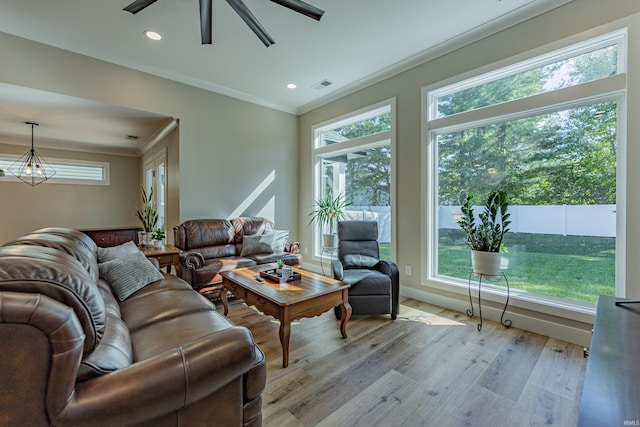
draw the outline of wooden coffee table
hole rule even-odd
[[[348,289],[350,285],[324,276],[300,269],[293,269],[302,275],[301,279],[283,284],[274,283],[266,279],[262,282],[256,279],[261,271],[275,268],[274,264],[266,264],[258,266],[233,270],[221,273],[223,279],[222,286],[248,305],[252,305],[265,314],[270,315],[280,321],[279,335],[283,353],[283,368],[288,367],[290,331],[291,322],[297,319],[317,316],[337,306],[341,306],[342,314],[340,329],[343,338],[347,338],[346,325],[352,313],[352,309],[348,302]],[[229,308],[227,297],[227,292],[220,292],[225,316],[228,314]]]

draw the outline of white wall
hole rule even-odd
[[[81,229],[85,228],[138,226],[138,221],[133,214],[138,202],[138,188],[130,182],[137,182],[139,176],[138,159],[134,157],[95,154],[42,148],[37,150],[43,157],[68,158],[81,160],[104,161],[110,164],[111,185],[107,186],[100,186],[52,183],[48,182],[32,187],[20,181],[6,177],[0,181],[0,245],[36,229],[52,226],[68,227]],[[0,140],[0,153],[4,153],[22,155],[28,150],[28,146],[9,145]]]

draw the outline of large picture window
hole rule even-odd
[[[427,93],[427,124],[431,189],[430,266],[431,277],[463,281],[469,278],[470,255],[457,221],[464,198],[471,193],[482,201],[491,190],[502,189],[508,194],[512,224],[504,240],[507,251],[502,253],[502,266],[513,289],[547,297],[591,304],[596,303],[599,295],[614,295],[616,291],[616,254],[621,246],[616,231],[619,171],[617,165],[619,152],[623,148],[618,128],[624,109],[625,83],[625,59],[624,32],[612,34],[431,91]]]
[[[327,123],[314,128],[314,200],[329,196],[334,198],[340,195],[350,204],[346,210],[348,218],[358,220],[374,220],[378,222],[380,252],[382,259],[392,259],[392,190],[393,186],[392,169],[392,104],[386,104],[370,108]],[[316,229],[314,233],[314,255],[319,256],[323,251],[321,235],[324,230]]]

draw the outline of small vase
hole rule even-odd
[[[138,242],[139,246],[144,247],[146,247],[147,243],[147,233],[144,231],[138,231]]]

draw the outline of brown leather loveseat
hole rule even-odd
[[[181,255],[182,277],[197,290],[211,299],[218,298],[221,280],[220,272],[274,262],[281,258],[286,264],[296,266],[302,263],[298,242],[288,242],[289,230],[276,230],[273,222],[264,217],[241,217],[230,220],[222,219],[200,219],[188,220],[174,228],[174,244],[183,251]]]
[[[162,273],[136,249],[126,256],[98,264],[99,250],[89,237],[79,231],[60,228],[49,228],[33,232],[0,247],[0,390],[0,426],[17,426],[260,426],[262,421],[261,396],[266,382],[266,368],[263,354],[246,328],[236,326],[216,311],[211,302],[194,292],[190,285],[175,276]],[[143,277],[136,285],[152,280],[140,289],[128,287],[134,278]]]

